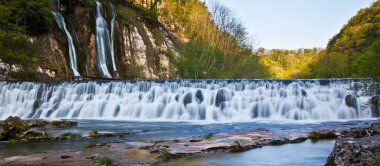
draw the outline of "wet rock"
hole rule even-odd
[[[100,133],[96,130],[92,130],[89,134],[88,137],[92,138],[107,137],[123,137],[125,135],[129,135],[134,133]]]
[[[372,127],[360,128],[353,128],[350,130],[346,131],[342,131],[341,134],[343,137],[358,138],[368,137],[371,136],[380,135],[380,128],[375,124],[374,124],[370,126]]]
[[[328,158],[326,166],[354,166],[375,165],[379,165],[380,163],[378,159],[375,159],[380,157],[380,136],[370,136],[372,137],[356,138],[338,138],[334,147],[333,151]]]
[[[63,160],[73,158],[72,156],[64,155],[59,157]]]
[[[380,117],[380,96],[373,96],[370,101],[370,105],[372,116],[372,117],[376,117],[376,118]]]
[[[330,139],[334,139],[338,137],[338,135],[335,131],[329,130],[320,130],[318,131],[314,131],[309,134],[309,138],[313,141],[322,140]]]
[[[376,165],[380,165],[380,124],[373,124],[368,127],[362,128],[354,128],[347,131],[344,131],[341,133],[342,137],[338,138],[334,147],[333,151],[330,155],[327,161],[327,166],[353,166]]]
[[[165,150],[170,153],[171,157],[177,158],[183,156],[192,155],[207,152],[223,151],[232,152],[240,152],[249,150],[255,148],[261,147],[265,145],[273,145],[276,141],[281,144],[290,143],[294,143],[301,142],[306,140],[306,133],[297,132],[293,131],[289,131],[284,135],[279,135],[269,130],[255,130],[248,132],[224,133],[216,133],[200,137],[192,137],[187,139],[176,141],[166,141],[144,148],[150,151],[152,154],[159,153]]]
[[[356,97],[352,95],[348,95],[345,97],[345,101],[346,105],[355,109],[356,109],[358,108],[357,101]]]
[[[60,139],[80,139],[83,137],[79,134],[72,133],[70,132],[65,132],[67,133],[63,133],[60,137]]]
[[[46,133],[41,131],[27,131],[22,133],[21,133],[16,136],[16,137],[11,140],[12,143],[21,142],[34,142],[43,141],[52,140],[53,138]]]
[[[221,90],[217,90],[219,91],[217,92],[215,102],[215,106],[220,107],[222,103],[226,102],[227,101],[228,101],[227,91],[223,89],[219,89]]]
[[[189,92],[188,94],[186,94],[183,100],[183,103],[186,107],[187,104],[192,103],[192,96]]]
[[[204,100],[203,94],[202,94],[201,90],[197,90],[196,95],[195,93],[196,100],[197,98],[198,103],[202,103]]]
[[[306,90],[303,89],[301,90],[302,96],[307,97],[307,93]]]
[[[51,120],[50,125],[57,128],[63,128],[77,126],[78,124],[79,123],[75,121],[61,120],[59,121],[52,121]]]
[[[1,122],[0,123],[0,140],[8,140],[13,139],[16,135],[25,131],[28,130],[28,127],[26,123],[22,121],[19,117],[15,117],[9,116],[5,121]]]
[[[33,120],[25,120],[25,123],[30,127],[38,127],[55,128],[64,128],[73,127],[78,125],[78,122],[69,120],[57,120],[51,121],[35,119],[31,119]]]

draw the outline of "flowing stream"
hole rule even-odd
[[[65,32],[66,35],[69,48],[70,64],[70,66],[75,77],[80,77],[80,73],[78,72],[77,61],[76,53],[75,49],[74,42],[71,35],[67,29],[66,26],[66,24],[62,15],[58,12],[52,12],[58,25],[61,30]]]
[[[100,81],[45,83],[21,82],[0,82],[0,119],[4,119],[10,116],[18,116],[22,118],[65,119],[99,119],[103,120],[174,121],[228,122],[236,122],[262,120],[271,120],[278,121],[321,120],[325,121],[363,119],[371,118],[371,112],[365,105],[369,98],[365,95],[352,98],[350,107],[347,103],[346,96],[359,92],[352,90],[360,83],[349,80],[288,80],[284,81],[278,80],[182,80],[178,81]]]

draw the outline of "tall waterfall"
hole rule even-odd
[[[103,8],[101,3],[97,1],[96,2],[96,40],[98,67],[98,68],[104,77],[108,78],[112,78],[111,75],[108,70],[107,65],[107,59],[106,55],[110,48],[110,42],[109,32],[107,28],[107,24],[103,16]]]
[[[78,72],[77,61],[76,53],[74,43],[71,35],[67,29],[66,26],[63,16],[58,12],[52,12],[59,27],[59,28],[65,32],[67,38],[69,49],[70,62],[70,66],[75,77],[80,77],[80,73]],[[59,4],[59,1],[58,2]]]
[[[117,70],[116,63],[115,63],[114,46],[114,41],[115,25],[116,17],[117,15],[115,6],[110,2],[109,3],[111,7],[112,13],[111,27],[111,31],[110,48],[110,52],[113,68],[113,70],[116,74]]]
[[[317,80],[288,82],[284,81],[252,80],[184,80],[182,81],[167,81],[163,82],[145,81],[115,81],[111,82],[101,81],[79,82],[66,82],[50,84],[25,82],[21,83],[0,82],[0,119],[4,119],[10,116],[18,116],[24,118],[34,118],[53,119],[57,118],[72,119],[106,119],[129,120],[152,120],[175,121],[179,120],[219,122],[231,122],[249,121],[257,119],[282,120],[328,120],[347,119],[370,118],[372,114],[363,105],[364,98],[356,98],[357,108],[346,106],[345,97],[352,92],[353,83],[349,81],[337,82],[322,84]]]

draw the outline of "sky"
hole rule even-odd
[[[309,48],[318,47],[325,48],[328,42],[335,34],[339,33],[340,29],[362,8],[369,7],[374,0],[218,0],[228,7],[241,19],[248,30],[255,38],[259,43],[258,47],[261,47],[269,49],[273,48],[288,49]],[[206,2],[209,4],[211,0]]]

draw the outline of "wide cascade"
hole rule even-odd
[[[111,75],[108,70],[107,65],[107,58],[106,56],[110,49],[110,41],[109,32],[107,27],[107,23],[104,18],[103,15],[103,8],[101,3],[97,1],[96,2],[96,43],[97,51],[98,69],[102,74],[103,76],[107,78],[111,78]]]
[[[354,98],[354,108],[346,104],[346,96],[350,94],[354,85],[351,81],[341,81],[321,84],[319,80],[298,81],[240,80],[183,80],[162,82],[156,81],[114,81],[66,82],[50,84],[25,82],[21,83],[0,82],[0,119],[4,119],[10,116],[18,116],[24,118],[34,118],[53,119],[57,118],[72,119],[107,119],[130,120],[162,120],[166,121],[181,120],[216,121],[222,122],[229,121],[247,121],[259,119],[282,120],[327,120],[348,119],[371,118],[371,113],[366,108],[362,108],[362,102],[366,97]]]
[[[67,29],[66,26],[66,24],[62,15],[58,12],[52,12],[58,25],[61,30],[65,32],[67,39],[68,45],[69,47],[70,67],[72,70],[74,76],[76,77],[80,77],[80,73],[78,72],[77,59],[74,43],[74,42],[71,35]],[[59,5],[59,2],[58,3]]]

